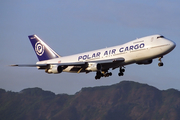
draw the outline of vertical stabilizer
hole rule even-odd
[[[61,57],[53,50],[44,42],[36,35],[31,35],[29,36],[28,36],[32,45],[37,56],[40,62],[41,61],[47,60],[51,59],[58,58]]]

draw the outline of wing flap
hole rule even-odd
[[[123,58],[117,58],[115,59],[110,59],[98,61],[93,61],[93,62],[101,64],[109,63],[113,63],[124,62],[126,60]]]

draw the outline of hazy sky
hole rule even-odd
[[[179,52],[180,36],[180,1],[176,0],[137,0],[133,2],[129,0],[49,0],[15,0],[11,1],[5,0],[1,0],[0,3],[0,57],[0,88],[18,92],[25,88],[39,87],[45,90],[49,90],[57,94],[60,93],[74,94],[83,87],[90,87],[115,84],[123,80],[129,80],[148,84],[156,87],[162,90],[172,88],[180,90],[180,81],[179,77],[180,71],[180,56]],[[107,78],[102,78],[97,81],[94,78],[95,74],[94,72],[87,74],[83,73],[79,74],[67,73],[55,74],[47,74],[42,70],[37,70],[37,68],[29,68],[9,67],[10,64],[34,64],[38,60],[35,54],[27,36],[32,34],[36,34],[58,53],[62,56],[64,56],[112,46],[119,45],[144,36],[156,34],[161,34],[170,39],[176,42],[177,46],[171,53],[165,56],[162,60],[164,63],[164,67],[158,67],[158,59],[155,59],[151,65],[137,65],[135,64],[126,66],[126,71],[124,77],[119,77],[118,74],[119,69],[111,71],[114,76]]]

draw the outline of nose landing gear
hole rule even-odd
[[[162,61],[160,60],[164,57],[159,57],[159,61],[160,61],[158,64],[159,68],[160,67],[164,65]]]

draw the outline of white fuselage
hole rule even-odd
[[[73,55],[69,56],[62,57],[49,60],[41,61],[40,61],[35,64],[42,64],[61,63],[68,63],[85,62],[89,62],[106,60],[111,59],[123,58],[126,60],[118,65],[121,66],[122,66],[130,64],[140,62],[138,61],[151,60],[155,58],[161,57],[173,50],[175,46],[175,44],[174,42],[163,37],[157,37],[161,35],[154,35],[152,36],[145,37],[138,39],[134,40],[125,44],[107,48],[97,50],[83,53]],[[67,68],[62,71],[67,72],[78,72],[76,71],[72,71],[70,70],[74,67],[72,66],[68,66]]]

